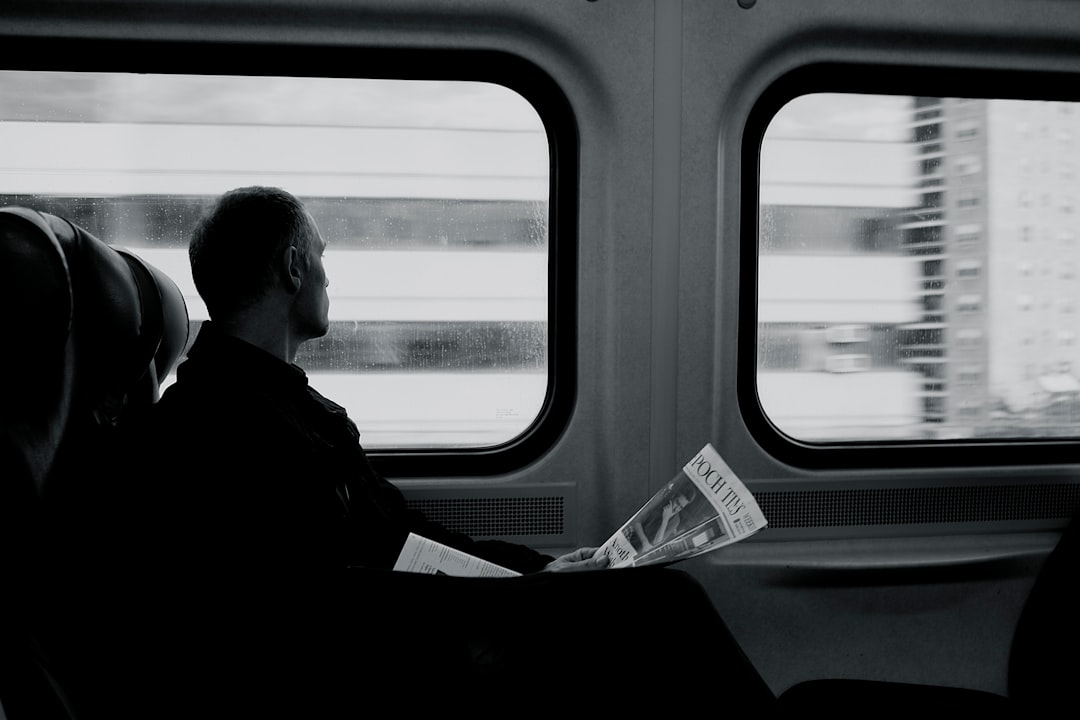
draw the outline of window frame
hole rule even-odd
[[[792,437],[780,430],[763,410],[757,390],[760,159],[764,134],[778,111],[797,96],[818,93],[839,93],[1078,102],[1077,75],[1070,72],[836,62],[803,64],[775,78],[751,105],[744,122],[740,153],[739,308],[737,342],[736,393],[740,415],[752,438],[773,458],[791,466],[808,470],[841,469],[925,469],[949,467],[1028,466],[1069,465],[1080,459],[1080,427],[1075,438],[992,438],[925,440],[867,440],[812,442]]]
[[[546,398],[533,422],[518,436],[495,446],[472,448],[391,448],[368,451],[372,464],[388,477],[446,477],[502,474],[524,467],[550,450],[565,430],[577,399],[577,244],[579,135],[572,107],[556,81],[539,66],[521,56],[502,50],[352,46],[279,41],[260,42],[217,40],[151,40],[32,37],[0,34],[0,68],[8,70],[255,76],[272,76],[475,81],[501,85],[521,95],[536,111],[545,127],[549,148],[548,249],[548,372]],[[54,51],[61,44],[64,54]]]

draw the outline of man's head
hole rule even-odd
[[[244,187],[225,193],[199,222],[192,235],[189,250],[193,279],[212,319],[226,322],[235,319],[275,292],[290,296],[290,324],[301,334],[310,338],[322,336],[328,329],[328,311],[327,282],[321,259],[325,244],[313,219],[298,199],[284,190],[270,187]]]
[[[667,503],[669,505],[673,514],[677,514],[690,504],[696,494],[692,491],[679,493]]]

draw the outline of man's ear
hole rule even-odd
[[[285,287],[293,292],[298,292],[303,283],[307,268],[300,250],[294,246],[289,246],[284,253],[283,258],[282,270]]]

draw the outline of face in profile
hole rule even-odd
[[[668,503],[667,507],[672,515],[678,514],[683,509],[691,502],[685,495],[678,495]]]
[[[308,215],[309,230],[312,234],[313,240],[310,247],[307,270],[294,306],[298,329],[308,340],[326,335],[329,328],[329,302],[328,289],[329,282],[325,272],[323,257],[327,243],[322,237],[314,220]]]

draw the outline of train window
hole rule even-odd
[[[1075,332],[1076,265],[1080,251],[1069,239],[1080,229],[1072,210],[1080,191],[1071,172],[1053,172],[1080,163],[1080,152],[1071,141],[1080,125],[1073,103],[1010,99],[985,99],[815,92],[787,98],[763,125],[758,158],[756,328],[756,391],[761,410],[775,429],[802,447],[944,441],[1073,440],[1080,436],[1080,347],[1071,341]],[[1033,162],[1049,162],[1047,174],[1024,172]]]
[[[193,325],[208,317],[190,278],[185,249],[191,228],[208,202],[227,189],[248,185],[279,185],[304,200],[328,241],[325,262],[330,282],[332,328],[324,338],[304,345],[297,359],[316,388],[345,406],[360,428],[367,448],[474,449],[499,447],[522,436],[540,418],[552,386],[549,353],[549,304],[553,274],[549,270],[549,189],[552,164],[548,131],[536,108],[519,93],[499,83],[475,81],[14,71],[0,72],[0,205],[24,205],[69,218],[107,242],[128,247],[171,275],[185,292]]]

